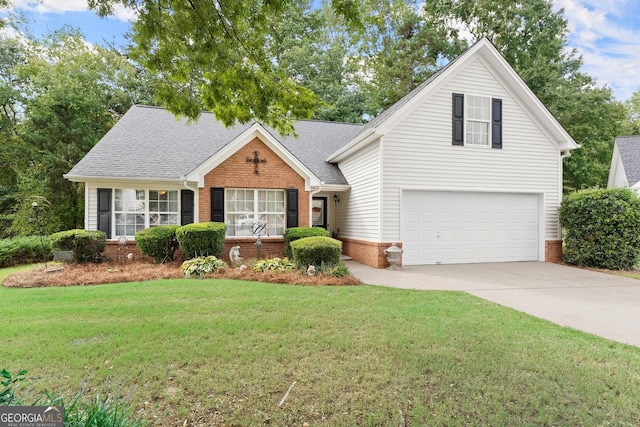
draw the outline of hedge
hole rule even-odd
[[[46,260],[50,260],[52,255],[51,246],[51,241],[49,237],[29,236],[21,236],[8,239],[4,239],[0,240],[0,268],[43,261],[43,255]],[[44,245],[44,255],[43,252],[43,243]]]
[[[203,256],[213,256],[220,258],[223,250],[226,233],[226,227],[225,223],[209,222],[203,223],[194,223],[179,227],[176,231],[176,236],[181,248],[188,259]]]
[[[284,240],[284,253],[285,257],[292,258],[293,256],[291,249],[291,242],[304,238],[308,237],[319,236],[329,237],[329,233],[326,229],[319,227],[292,227],[286,229],[283,236]]]
[[[79,263],[93,261],[91,262],[99,261],[106,247],[107,237],[105,233],[101,231],[93,230],[74,229],[55,233],[49,236],[52,244],[52,249],[54,252],[61,251],[74,251],[74,260]]]
[[[317,266],[328,265],[337,265],[340,261],[342,250],[342,242],[332,238],[324,236],[317,236],[313,237],[308,237],[296,240],[291,242],[291,246],[293,254],[293,259],[297,266],[305,268],[311,265]]]
[[[153,258],[155,262],[160,263],[167,261],[173,261],[178,245],[176,234],[179,225],[162,225],[153,227],[136,232],[135,237],[136,244],[142,254]]]
[[[595,268],[615,269],[632,269],[637,260],[640,247],[640,199],[631,189],[597,189],[579,191],[565,196],[559,211],[561,224],[564,229],[564,259],[567,263]]]

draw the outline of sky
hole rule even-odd
[[[597,79],[598,85],[611,87],[617,100],[624,101],[640,88],[640,0],[553,0],[554,10],[564,9],[564,15],[569,27],[569,47],[577,49],[584,62],[582,70]],[[135,18],[131,12],[123,9],[117,11],[114,17],[101,18],[87,8],[86,0],[10,0],[16,9],[24,14],[29,20],[28,28],[34,35],[40,35],[60,28],[66,24],[81,30],[88,42],[99,44],[113,43],[117,46],[125,46],[124,34],[130,29],[130,21]]]

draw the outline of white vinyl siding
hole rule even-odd
[[[342,195],[340,202],[335,207],[338,218],[337,225],[340,230],[339,236],[343,237],[373,241],[380,241],[380,163],[379,142],[374,142],[343,161],[339,165],[340,169],[350,185],[350,190]]]
[[[545,207],[543,238],[554,240],[560,238],[557,211],[561,196],[561,164],[559,151],[538,126],[480,60],[476,59],[458,73],[450,75],[430,97],[405,118],[396,124],[390,132],[384,136],[382,174],[384,181],[382,193],[382,218],[383,230],[382,241],[397,241],[400,236],[400,196],[403,189],[533,193],[542,194],[541,205]],[[503,99],[503,149],[471,150],[451,143],[452,126],[451,121],[452,93],[472,93],[477,96],[495,97]]]

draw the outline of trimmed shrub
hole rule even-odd
[[[179,227],[176,231],[176,236],[180,246],[187,258],[194,258],[200,256],[207,256],[211,255],[220,258],[224,247],[224,242],[226,234],[226,227],[225,223],[209,222],[203,223],[195,223],[189,224]]]
[[[311,265],[317,266],[330,265],[336,265],[340,262],[340,258],[342,250],[342,242],[332,238],[324,236],[316,236],[314,237],[308,237],[296,240],[291,242],[291,246],[293,254],[293,261],[300,267],[305,268]]]
[[[319,236],[329,237],[329,233],[326,229],[319,227],[292,227],[286,229],[283,236],[284,240],[284,255],[289,258],[292,258],[293,256],[290,244],[294,241],[304,238],[308,237]]]
[[[142,254],[153,258],[156,263],[161,263],[168,260],[170,262],[174,260],[176,250],[178,249],[178,242],[176,236],[176,230],[181,226],[175,225],[159,225],[161,226],[151,227],[136,233],[135,238],[136,244]]]
[[[229,266],[223,261],[213,256],[208,256],[206,257],[199,257],[187,260],[182,263],[181,269],[185,274],[185,276],[202,276],[208,273],[215,273]]]
[[[29,236],[22,236],[9,239],[4,239],[0,240],[0,268],[43,261],[43,242],[44,244],[44,256],[47,260],[51,259],[52,254],[51,249],[51,241],[49,237]]]
[[[107,238],[104,232],[96,230],[91,230],[74,229],[55,233],[49,236],[51,240],[53,251],[74,251],[74,259],[76,263],[90,262],[95,262],[100,261],[106,246]]]
[[[595,268],[601,268],[617,270],[622,269],[632,269],[637,259],[640,247],[640,199],[631,189],[597,189],[579,191],[566,196],[563,200],[559,211],[561,224],[564,228],[564,259],[567,263]]]

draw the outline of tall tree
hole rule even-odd
[[[17,127],[18,139],[14,144],[12,165],[18,179],[18,213],[14,218],[11,228],[17,234],[29,234],[35,231],[31,222],[24,220],[30,216],[32,196],[43,196],[51,203],[50,208],[42,213],[44,233],[83,226],[84,192],[81,184],[69,182],[63,177],[95,144],[134,102],[150,102],[151,88],[139,80],[140,71],[123,55],[111,49],[88,45],[76,30],[64,29],[50,35],[45,43],[31,41],[28,62],[18,68],[17,72],[23,82],[29,82],[21,88],[26,98],[23,105],[24,117]]]
[[[484,36],[489,38],[537,96],[557,118],[582,148],[573,151],[571,156],[565,159],[564,187],[568,191],[581,188],[606,185],[608,167],[615,136],[619,133],[623,115],[620,103],[615,100],[610,89],[598,87],[592,77],[581,71],[582,59],[575,51],[567,48],[568,27],[561,10],[554,13],[551,0],[435,0],[424,3],[424,16],[431,26],[446,30],[454,45],[464,46],[466,36],[473,42]]]
[[[12,211],[17,201],[17,176],[13,164],[16,154],[15,149],[18,139],[16,128],[19,121],[19,112],[24,98],[20,80],[15,71],[17,66],[26,62],[26,56],[23,44],[15,38],[10,37],[6,34],[0,34],[0,168],[1,172],[0,177],[0,238],[10,237],[9,227],[13,219]]]
[[[365,97],[357,82],[356,76],[361,68],[354,50],[352,37],[342,17],[338,15],[326,4],[313,9],[310,0],[303,0],[288,7],[274,29],[275,39],[272,56],[279,66],[292,80],[313,92],[319,101],[318,105],[313,114],[312,119],[357,123],[362,122],[365,112]]]
[[[133,24],[131,56],[153,73],[162,75],[157,94],[162,103],[173,112],[193,119],[198,117],[203,106],[214,113],[218,119],[226,125],[233,125],[236,121],[245,122],[256,118],[283,133],[293,133],[292,119],[310,118],[319,103],[314,93],[288,76],[270,56],[277,36],[273,30],[277,26],[286,7],[295,4],[295,0],[236,0],[232,1],[190,0],[186,2],[159,0],[89,0],[89,5],[102,14],[110,14],[117,3],[137,9],[139,19]],[[354,25],[358,22],[358,2],[354,0],[333,0],[332,7]]]
[[[427,24],[420,9],[422,2],[414,0],[394,1],[378,0],[365,3],[362,12],[362,17],[367,29],[358,38],[358,48],[365,69],[359,74],[362,78],[360,83],[367,95],[367,112],[371,117],[386,109],[423,82],[438,70],[447,58],[452,59],[459,51],[449,43],[445,29]]]
[[[627,114],[623,124],[622,135],[640,135],[640,89],[633,93],[629,99],[625,101],[626,114]]]

